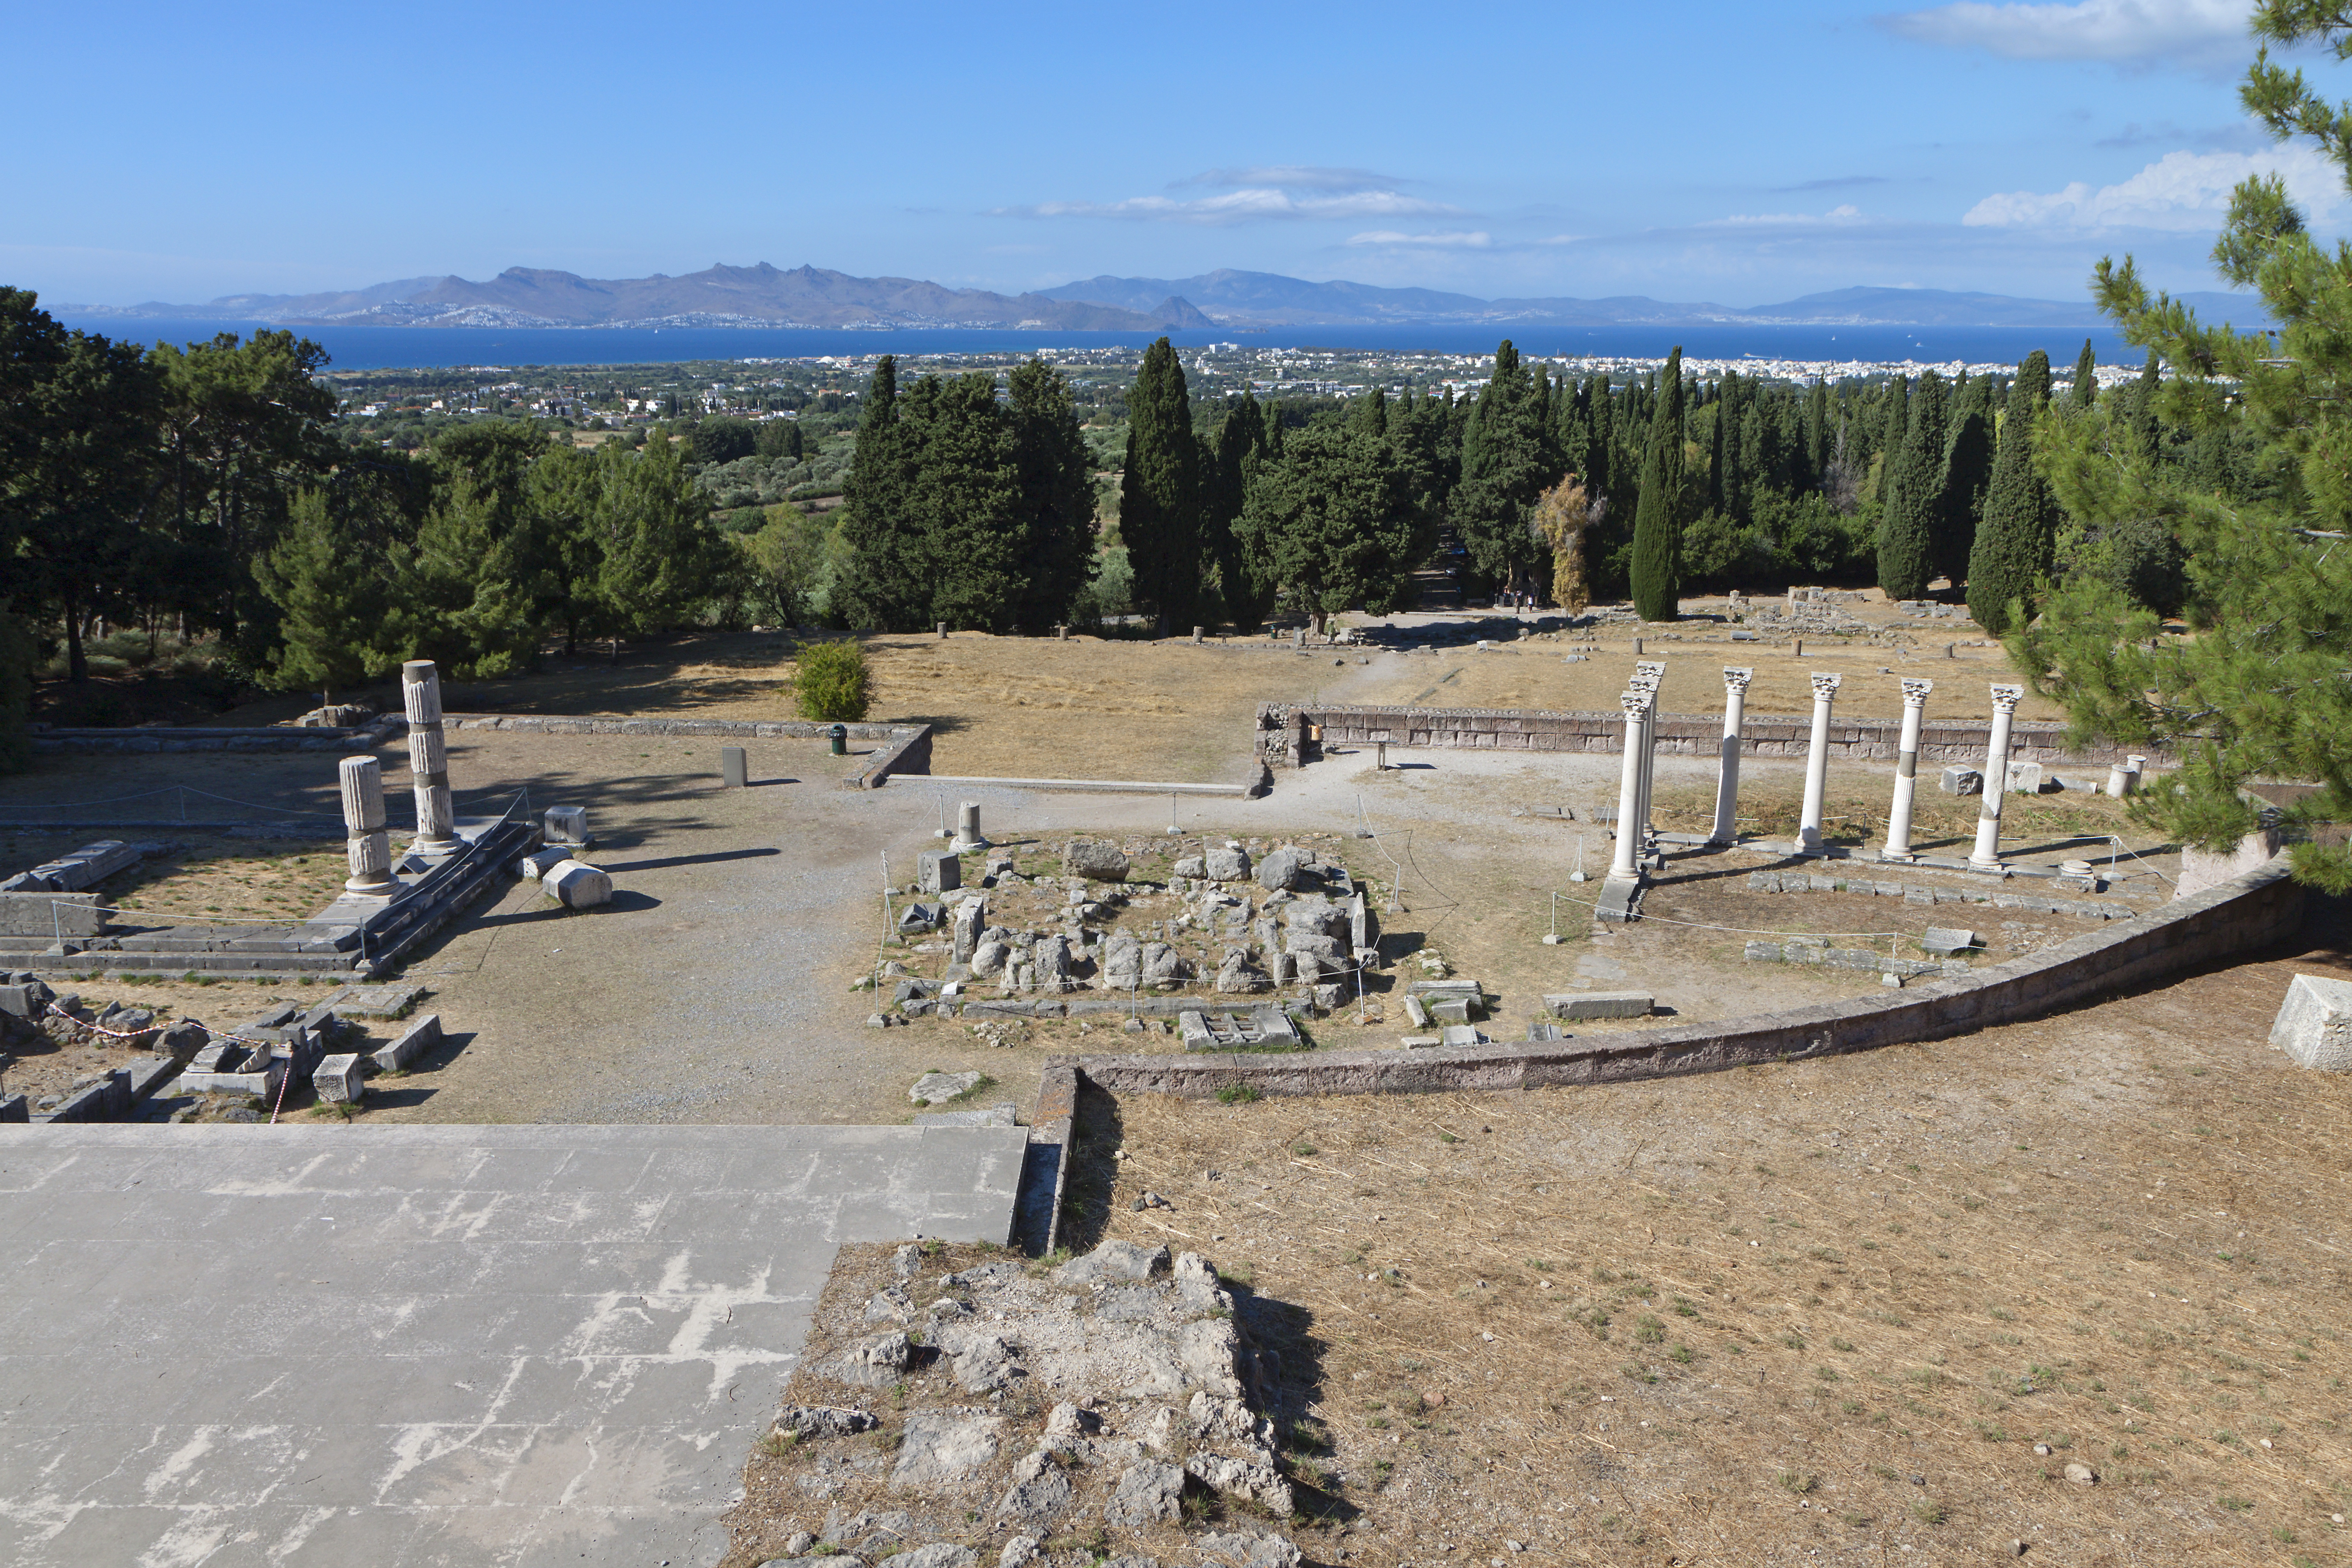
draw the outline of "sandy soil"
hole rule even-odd
[[[1538,1561],[1582,1563],[1977,1563],[2011,1552],[2072,1564],[2343,1563],[2352,1499],[2350,1273],[2352,1082],[2299,1072],[2264,1043],[2269,1015],[2292,972],[2352,973],[2340,913],[2314,946],[2058,1017],[1935,1045],[1658,1084],[1494,1096],[1219,1103],[1093,1097],[1082,1108],[1077,1247],[1109,1234],[1254,1261],[1257,1293],[1304,1309],[1292,1395],[1330,1443],[1297,1461],[1325,1486],[1318,1561],[1390,1563],[1500,1555],[1517,1540]],[[1146,1186],[1175,1202],[1154,1215],[1130,1207]],[[2067,1481],[2068,1462],[2090,1466],[2096,1483]]]

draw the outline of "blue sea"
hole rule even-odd
[[[1678,343],[1689,358],[1817,361],[2016,363],[2039,347],[2063,372],[2088,337],[2102,363],[2137,364],[2146,357],[2108,330],[2095,328],[1756,326],[1727,324],[1579,327],[1489,324],[1475,326],[1299,327],[1253,331],[1232,328],[1168,334],[1181,349],[1229,342],[1250,347],[1486,354],[1508,337],[1523,355],[1660,358]],[[295,329],[325,347],[335,368],[350,370],[635,364],[831,356],[1014,353],[1046,348],[1142,348],[1160,334],[995,329],[822,330],[795,328],[520,329],[329,325]],[[205,341],[221,331],[249,332],[266,324],[65,315],[67,325],[138,342]]]

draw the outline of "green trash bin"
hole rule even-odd
[[[846,754],[847,731],[845,724],[835,723],[828,730],[831,755],[842,756]]]

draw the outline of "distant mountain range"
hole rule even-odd
[[[2089,300],[2068,302],[1921,289],[1848,288],[1779,303],[1740,308],[1708,302],[1665,302],[1645,297],[1484,299],[1423,289],[1390,289],[1344,281],[1316,283],[1273,274],[1224,269],[1181,279],[1101,277],[1037,291],[1042,298],[1139,309],[1139,300],[1177,298],[1194,305],[1218,326],[1437,324],[1527,324],[1569,326],[1750,324],[1916,326],[2095,327],[2105,323]],[[2252,296],[2203,291],[2182,296],[2201,316],[2252,325],[2264,318],[2260,300]]]
[[[1275,274],[1222,269],[1182,279],[1101,277],[1015,296],[897,278],[865,279],[806,266],[785,271],[764,263],[744,268],[719,265],[688,276],[607,280],[551,269],[510,268],[482,283],[449,277],[408,279],[347,291],[304,295],[236,294],[199,305],[152,302],[129,307],[59,307],[85,315],[303,325],[359,324],[504,327],[673,326],[797,326],[828,328],[987,327],[1127,331],[1385,325],[1686,326],[1706,324],[2096,328],[2103,321],[2088,300],[2069,302],[1920,289],[1851,288],[1748,308],[1640,297],[1485,299],[1423,289],[1384,288],[1341,280],[1318,283]],[[2253,327],[2265,318],[2253,296],[2202,291],[2180,296],[2204,318]]]
[[[199,305],[152,302],[122,308],[75,307],[82,314],[211,321],[258,321],[282,325],[372,324],[457,327],[716,326],[943,328],[972,326],[1118,331],[1211,329],[1216,324],[1181,300],[1168,299],[1140,309],[1027,294],[1014,297],[898,278],[863,279],[805,266],[786,272],[763,263],[747,268],[718,265],[692,275],[613,280],[586,279],[565,271],[515,268],[480,283],[452,276],[403,279],[353,290],[308,295],[236,294]]]

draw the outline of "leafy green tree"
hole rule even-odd
[[[360,685],[381,668],[364,634],[383,620],[387,587],[375,562],[332,514],[326,495],[313,489],[298,494],[285,528],[270,552],[254,564],[255,581],[278,607],[278,645],[272,658],[272,670],[282,689],[319,690],[323,705],[333,701],[333,692]]]
[[[1640,473],[1631,566],[1632,587],[1636,611],[1646,621],[1666,621],[1678,617],[1685,429],[1685,392],[1681,372],[1681,346],[1675,344],[1660,376],[1661,405],[1651,420]]]
[[[1012,372],[1005,412],[1010,423],[1021,544],[1010,626],[1036,634],[1068,619],[1095,567],[1095,494],[1091,462],[1068,381],[1059,371],[1034,357]]]
[[[1257,464],[1250,480],[1240,531],[1295,612],[1308,615],[1320,633],[1328,616],[1360,604],[1371,614],[1391,613],[1410,592],[1412,574],[1427,554],[1433,531],[1413,504],[1409,468],[1388,438],[1364,431],[1312,426],[1288,438],[1280,458]]]
[[[1914,600],[1923,595],[1931,574],[1944,471],[1944,385],[1941,375],[1931,370],[1923,374],[1909,401],[1909,421],[1887,468],[1877,548],[1878,584],[1890,600]]]
[[[2046,355],[2037,349],[2021,364],[2011,388],[1985,505],[1973,542],[1968,570],[1967,599],[1971,616],[1989,632],[2000,637],[2011,629],[2013,607],[2026,604],[2053,563],[2059,513],[2050,488],[2033,461],[2038,425],[2049,405],[2050,370]]]
[[[1197,595],[1202,562],[1200,446],[1193,433],[1186,377],[1168,338],[1161,337],[1148,350],[1128,398],[1129,431],[1121,489],[1119,528],[1133,574],[1135,599],[1153,610],[1162,635],[1188,621]]]
[[[231,332],[183,348],[158,342],[149,355],[167,398],[161,431],[161,485],[147,543],[152,575],[170,584],[167,601],[260,656],[270,635],[266,626],[239,638],[253,587],[249,564],[266,554],[284,525],[296,493],[320,483],[339,455],[328,431],[335,416],[336,395],[318,380],[329,356],[318,343],[283,331],[262,331],[243,341]]]
[[[706,464],[723,464],[755,455],[758,448],[758,429],[748,419],[725,416],[704,418],[694,426],[691,441],[695,461]]]
[[[772,459],[780,458],[793,462],[803,460],[804,454],[803,432],[797,420],[778,418],[762,422],[757,426],[754,447],[756,455]]]
[[[34,378],[9,422],[23,431],[7,503],[19,537],[19,553],[9,573],[12,596],[19,592],[53,608],[64,623],[71,681],[89,679],[84,634],[92,616],[126,601],[126,584],[135,574],[154,464],[154,436],[164,407],[162,377],[136,346],[72,331],[54,363]]]
[[[767,508],[763,527],[740,541],[750,563],[752,595],[764,619],[789,627],[817,624],[828,577],[834,569],[837,535],[822,519],[806,514],[788,501]]]

